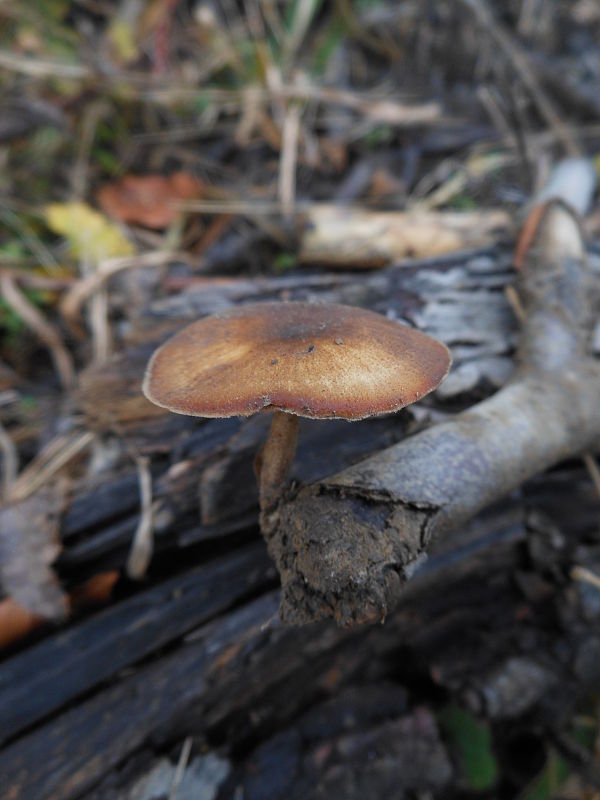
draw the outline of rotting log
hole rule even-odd
[[[251,280],[199,281],[191,278],[188,288],[176,296],[163,298],[146,311],[132,336],[136,342],[106,366],[85,371],[79,393],[86,423],[104,437],[127,444],[118,467],[109,459],[110,469],[82,476],[71,485],[61,522],[62,554],[58,563],[61,576],[70,584],[102,570],[123,566],[139,517],[138,486],[131,451],[152,455],[155,544],[159,554],[242,535],[255,523],[257,499],[252,462],[266,431],[262,415],[241,423],[237,420],[200,421],[155,409],[139,392],[143,370],[159,329],[161,337],[194,317],[247,300],[287,298],[345,302],[366,307],[410,321],[450,346],[455,360],[451,374],[433,397],[393,417],[356,423],[351,428],[343,422],[304,424],[291,478],[302,483],[321,480],[399,441],[424,422],[440,419],[501,387],[509,377],[516,338],[516,322],[503,291],[514,279],[507,253],[489,251],[467,256],[448,257],[357,275],[314,273]],[[597,271],[600,260],[591,254],[591,264]]]
[[[453,348],[454,371],[436,396],[395,416],[356,423],[301,421],[300,443],[291,473],[292,481],[307,483],[334,473],[394,443],[439,412],[446,414],[448,403],[461,407],[501,386],[510,372],[516,322],[502,291],[513,279],[507,254],[487,250],[473,255],[439,259],[358,275],[316,273],[269,278],[190,282],[185,292],[159,300],[147,311],[132,337],[135,342],[105,366],[85,370],[78,393],[86,424],[108,439],[124,441],[129,448],[152,457],[156,549],[160,553],[196,543],[213,541],[248,528],[257,518],[257,494],[252,462],[266,434],[267,417],[262,414],[248,420],[200,420],[171,414],[148,403],[140,392],[141,377],[159,330],[160,339],[190,319],[246,300],[289,298],[356,304],[412,322]],[[120,467],[81,478],[74,483],[62,519],[61,532],[64,548],[58,565],[64,578],[85,576],[101,568],[121,567],[139,517],[137,479],[132,459],[125,454]]]
[[[237,420],[201,421],[157,409],[158,415],[150,417],[139,407],[121,403],[120,397],[133,398],[151,410],[156,409],[138,394],[144,367],[156,340],[157,319],[164,330],[173,331],[191,318],[247,300],[289,298],[353,303],[408,320],[451,347],[454,359],[453,371],[435,395],[393,417],[354,423],[350,429],[346,422],[304,423],[291,479],[304,483],[316,481],[341,470],[394,443],[426,421],[448,417],[448,409],[464,408],[502,386],[510,375],[517,325],[503,291],[514,279],[508,255],[486,251],[466,258],[447,258],[350,277],[342,274],[287,275],[280,278],[191,283],[183,293],[157,301],[147,312],[134,337],[137,342],[108,365],[88,370],[82,378],[80,396],[87,423],[102,435],[122,437],[133,449],[153,456],[156,546],[158,553],[197,543],[213,541],[248,528],[256,517],[257,494],[252,462],[266,434],[266,419],[260,415],[242,423]],[[59,564],[63,576],[92,574],[96,569],[122,566],[138,519],[137,480],[131,459],[126,457],[119,473],[115,469],[79,480],[73,487],[61,527],[64,549]],[[592,254],[590,263],[597,271],[600,260]]]
[[[151,590],[127,599],[99,614],[84,625],[59,633],[4,664],[0,673],[0,745],[116,674],[125,667],[170,644],[236,603],[273,585],[275,578],[274,568],[267,561],[263,548],[255,544],[160,584]]]
[[[542,725],[561,726],[579,699],[598,683],[597,588],[567,578],[574,563],[598,570],[596,497],[579,463],[532,480],[503,503],[438,540],[385,623],[353,631],[337,630],[326,624],[288,631],[272,621],[279,597],[267,591],[272,577],[263,547],[256,544],[255,600],[245,594],[244,579],[223,587],[223,603],[207,613],[189,605],[179,621],[177,611],[202,590],[201,574],[209,575],[216,552],[222,554],[224,571],[244,557],[239,542],[258,538],[256,496],[251,464],[267,420],[193,422],[175,415],[148,426],[132,414],[123,428],[123,436],[153,455],[154,493],[158,505],[157,558],[133,602],[119,599],[105,614],[74,622],[63,634],[48,636],[37,646],[46,648],[41,662],[85,663],[86,682],[67,683],[59,695],[52,688],[52,671],[44,678],[26,668],[28,651],[3,662],[1,669],[24,671],[19,698],[35,691],[27,718],[19,722],[19,707],[6,705],[4,712],[18,722],[0,755],[1,797],[110,800],[142,754],[151,759],[189,734],[221,747],[226,754],[250,753],[235,775],[236,785],[250,786],[253,741],[262,740],[277,753],[273,730],[294,731],[299,712],[344,688],[389,680],[402,683],[421,664],[419,681],[430,680],[490,718],[519,720],[531,714]],[[465,260],[446,259],[415,268],[395,268],[357,277],[313,275],[306,290],[296,275],[259,282],[231,282],[219,288],[224,305],[258,297],[310,297],[357,303],[415,321],[453,347],[459,375],[444,395],[394,417],[357,423],[306,424],[293,472],[295,481],[316,481],[398,441],[422,422],[449,414],[447,402],[460,407],[504,383],[514,343],[515,324],[502,290],[513,278],[507,257],[486,253]],[[130,458],[124,458],[119,474],[112,469],[81,478],[74,484],[62,520],[63,553],[58,568],[67,582],[103,565],[123,566],[137,518],[137,478]],[[182,307],[191,315],[205,313],[208,298],[192,285],[184,295],[159,302],[137,335],[148,339],[157,316],[179,326]],[[103,437],[120,433],[118,421],[101,412],[100,370],[89,383],[88,418]],[[134,392],[141,376],[131,349],[110,366],[115,376],[111,394]],[[104,648],[122,653],[117,673],[84,644],[93,631]],[[166,590],[161,565],[166,555],[172,560],[172,599],[163,607],[157,603]],[[141,635],[123,639],[119,626],[129,612],[129,626],[142,625]],[[528,507],[546,510],[554,525],[526,513]],[[391,715],[381,730],[398,732],[401,719]],[[296,736],[298,764],[311,747]],[[193,576],[187,572],[190,559],[207,562]],[[515,680],[515,664],[524,666],[525,684]],[[255,790],[268,797],[268,787],[253,776]],[[177,598],[177,585],[190,587],[190,593]],[[569,535],[560,539],[553,525]]]
[[[12,739],[0,752],[0,799],[33,798],[41,800],[114,797],[115,770],[146,749],[161,752],[187,735],[205,738],[230,755],[246,752],[278,730],[299,730],[299,713],[348,687],[409,681],[413,672],[453,693],[491,720],[520,720],[534,713],[539,725],[560,731],[580,698],[598,683],[598,588],[563,578],[575,558],[596,570],[600,565],[599,545],[589,544],[589,526],[585,522],[567,542],[549,534],[542,524],[531,525],[523,517],[522,499],[516,498],[443,539],[409,585],[397,610],[381,625],[339,630],[325,623],[300,629],[283,628],[274,620],[279,594],[269,591],[268,564],[262,543],[242,553],[229,555],[211,575],[212,564],[141,593],[7,661],[1,667],[9,682],[3,695],[3,717],[18,722],[20,707],[28,693],[39,695],[28,703],[31,713],[12,729]],[[225,574],[238,571],[244,560],[253,565],[255,598],[239,604]],[[546,493],[540,480],[536,508],[572,492],[573,476],[567,473]],[[223,584],[223,599],[204,612],[191,602],[209,588],[210,581]],[[67,681],[60,686],[59,664],[85,674],[86,683]],[[251,761],[236,777],[237,784],[257,779]],[[108,685],[106,665],[114,651],[116,672]],[[9,684],[18,672],[19,692],[12,695]],[[390,707],[389,723],[403,713]],[[574,516],[565,509],[563,522],[572,524]],[[101,790],[110,775],[111,789]],[[229,594],[230,609],[221,610]]]

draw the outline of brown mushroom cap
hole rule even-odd
[[[208,417],[248,416],[262,409],[277,409],[306,417],[357,419],[395,411],[419,399],[437,387],[449,370],[451,359],[446,346],[423,333],[369,311],[347,306],[292,302],[247,304],[193,323],[178,333],[157,350],[149,363],[142,390],[152,402],[178,413]]]

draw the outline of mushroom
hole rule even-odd
[[[146,372],[142,391],[151,402],[177,413],[206,417],[249,416],[260,411],[273,411],[269,436],[255,463],[259,486],[262,533],[272,529],[273,513],[282,495],[285,479],[294,457],[298,428],[298,417],[356,420],[397,411],[423,397],[437,387],[449,370],[451,358],[447,347],[424,333],[370,311],[344,305],[266,302],[243,305],[195,322],[171,338],[153,354]]]

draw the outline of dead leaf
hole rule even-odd
[[[75,588],[71,593],[69,599],[71,608],[78,611],[96,607],[109,602],[111,595],[120,573],[116,570],[111,570],[96,575],[87,580],[84,584]]]
[[[137,224],[154,229],[166,228],[176,217],[179,212],[176,206],[177,202],[199,197],[203,191],[201,182],[187,173],[178,172],[168,176],[156,175],[136,176],[130,175],[117,182],[106,184],[97,192],[97,198],[100,205],[108,215],[123,222]]]
[[[119,229],[102,214],[83,202],[54,203],[45,208],[46,222],[50,229],[66,238],[72,253],[75,257],[88,259],[96,263],[106,258],[130,255],[134,252],[134,248]]]
[[[24,608],[12,598],[8,597],[0,601],[0,650],[22,639],[28,634],[40,626],[44,621],[43,617]]]
[[[48,619],[62,619],[67,616],[68,602],[51,567],[60,551],[60,543],[58,533],[58,518],[61,502],[57,492],[45,489],[23,501],[0,508],[0,581],[5,592],[28,611]]]
[[[373,174],[368,192],[370,198],[376,199],[388,197],[402,193],[405,187],[402,181],[393,175],[388,170],[382,169],[377,169]]]
[[[123,18],[117,14],[110,23],[107,32],[108,39],[112,48],[113,54],[119,65],[123,66],[137,60],[140,55],[140,50],[136,38],[136,32],[134,26],[131,21]]]
[[[348,162],[348,147],[346,143],[332,138],[320,137],[318,141],[318,147],[319,157],[323,165],[331,167],[336,172],[341,174],[346,167]]]
[[[7,597],[0,601],[0,650],[18,642],[34,630],[40,627],[46,621],[42,615],[33,613],[21,605],[12,597]],[[77,611],[84,611],[104,605],[110,601],[112,591],[119,577],[119,571],[113,570],[95,575],[83,584],[73,590],[68,599],[70,609]]]

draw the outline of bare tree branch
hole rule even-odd
[[[280,509],[280,524],[270,538],[269,547],[281,573],[284,593],[280,612],[284,621],[297,624],[328,616],[345,625],[386,617],[386,610],[395,604],[401,586],[424,558],[431,539],[463,523],[483,507],[507,494],[533,475],[565,458],[587,451],[600,439],[600,365],[588,352],[596,287],[587,269],[580,229],[571,209],[554,200],[546,206],[519,276],[519,294],[526,313],[520,340],[517,366],[510,382],[494,396],[449,421],[430,428],[341,473],[304,488]]]

